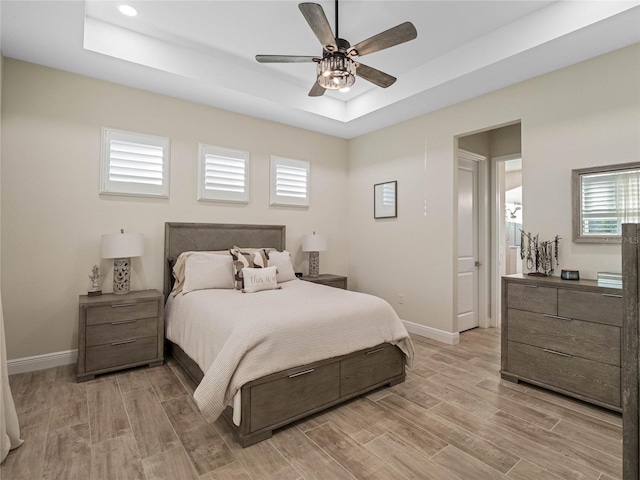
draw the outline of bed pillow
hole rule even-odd
[[[268,266],[277,266],[277,282],[281,283],[296,279],[291,257],[289,252],[285,250],[281,252],[275,251],[268,252]]]
[[[226,256],[230,254],[228,250],[222,250],[220,251],[190,251],[182,252],[175,261],[169,259],[170,264],[172,264],[172,271],[174,279],[174,284],[171,293],[172,297],[181,292],[183,288],[185,277],[185,268],[187,259],[194,254],[210,254]]]
[[[248,268],[263,268],[268,266],[268,258],[264,249],[252,249],[252,251],[245,251],[235,248],[229,251],[233,259],[233,264],[235,284],[235,290],[242,290],[243,286],[243,269]]]
[[[210,289],[234,289],[233,260],[230,255],[225,255],[201,253],[194,253],[187,258],[185,266],[185,276],[182,293],[185,294],[195,290]]]
[[[243,269],[244,288],[242,290],[243,293],[253,293],[265,290],[281,289],[282,287],[277,284],[277,267],[271,266],[272,267],[258,268],[252,268],[248,267]]]

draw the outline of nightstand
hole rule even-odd
[[[158,290],[144,290],[122,295],[108,294],[91,297],[84,295],[79,296],[78,361],[77,381],[84,381],[94,379],[95,375],[141,365],[158,366],[162,364],[164,359],[164,297]]]
[[[321,274],[315,277],[307,276],[303,276],[299,278],[302,280],[334,287],[343,289],[347,290],[347,277],[338,275],[330,274]]]

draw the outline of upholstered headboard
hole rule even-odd
[[[282,225],[252,225],[230,224],[184,223],[166,222],[165,227],[164,284],[164,294],[166,299],[172,288],[172,264],[183,251],[208,251],[229,249],[234,246],[259,248],[260,247],[271,247],[281,250],[285,250],[286,227]]]

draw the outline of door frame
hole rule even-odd
[[[499,248],[500,226],[499,221],[503,221],[504,215],[500,192],[498,188],[499,180],[499,173],[498,164],[511,160],[515,160],[523,158],[521,154],[511,154],[491,158],[491,166],[492,173],[490,181],[490,193],[491,203],[490,207],[491,215],[491,239],[490,244],[491,266],[490,271],[491,299],[490,303],[491,319],[491,327],[499,328],[501,325],[501,278],[499,264]]]
[[[478,281],[478,318],[479,328],[490,328],[490,307],[489,296],[490,274],[489,262],[490,256],[489,231],[490,233],[488,191],[489,181],[487,157],[459,148],[457,154],[456,177],[458,174],[459,160],[463,159],[476,162],[478,167],[476,187],[478,208],[477,209],[478,241],[478,260],[480,264],[477,275]],[[458,289],[456,284],[454,303],[455,307],[454,320],[455,329],[458,333],[457,316]],[[457,278],[457,246],[456,248],[456,280]]]

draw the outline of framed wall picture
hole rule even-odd
[[[374,219],[387,218],[393,218],[397,217],[397,181],[391,181],[374,185]]]

